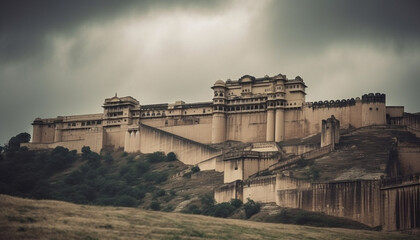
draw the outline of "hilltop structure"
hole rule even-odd
[[[260,78],[246,75],[235,81],[231,80],[224,81],[219,80],[211,87],[214,93],[213,102],[193,103],[187,104],[181,100],[171,104],[141,105],[137,100],[131,97],[114,97],[105,99],[103,106],[103,113],[96,114],[69,116],[59,116],[55,118],[42,119],[38,118],[33,122],[33,138],[29,148],[52,148],[59,145],[72,149],[80,150],[85,145],[98,152],[103,148],[123,149],[128,152],[145,152],[161,150],[169,150],[167,138],[183,140],[200,148],[207,149],[201,144],[215,144],[227,141],[254,142],[280,142],[288,139],[301,138],[315,134],[320,133],[322,129],[322,120],[334,115],[340,122],[340,128],[358,127],[385,124],[387,111],[384,94],[367,94],[359,98],[345,100],[310,102],[305,101],[305,91],[307,87],[301,77],[289,79],[284,75],[280,74],[272,77],[267,76]],[[150,139],[147,133],[143,134],[142,130],[147,129],[159,133],[161,138]],[[185,161],[190,164],[197,164],[205,158],[212,155],[213,149],[207,148],[208,153],[204,153],[203,158],[199,158],[192,162]],[[402,117],[403,107],[393,111],[392,117]],[[174,152],[182,152],[179,146],[172,146]]]
[[[420,116],[406,113],[403,106],[386,106],[385,94],[366,94],[361,97],[331,101],[305,102],[306,85],[301,77],[290,79],[280,74],[275,76],[258,78],[246,75],[236,80],[216,81],[212,87],[213,97],[212,102],[188,103],[181,101],[169,104],[142,105],[131,96],[106,98],[103,107],[103,113],[42,119],[38,118],[33,122],[33,140],[27,146],[32,149],[42,149],[62,146],[80,151],[83,146],[90,146],[93,151],[99,152],[103,149],[121,149],[127,152],[151,153],[157,151],[176,153],[178,159],[186,164],[199,166],[201,170],[213,170],[224,172],[224,185],[215,190],[215,199],[219,202],[229,201],[233,198],[244,200],[248,197],[261,202],[274,202],[279,206],[301,208],[311,211],[321,211],[331,215],[351,218],[373,227],[380,226],[387,230],[420,229],[420,179],[420,141],[414,140],[408,145],[393,135],[404,136],[405,132],[420,137]],[[294,178],[292,168],[308,162],[322,162],[329,181],[316,183],[306,180]],[[382,136],[382,142],[369,145],[371,134]],[[359,133],[369,136],[353,141],[353,133]],[[335,164],[345,169],[334,168]],[[399,127],[394,132],[393,127]]]

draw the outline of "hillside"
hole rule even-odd
[[[294,177],[306,179],[312,169],[318,171],[319,176],[316,180],[321,182],[346,180],[365,179],[380,179],[381,176],[387,176],[387,167],[389,159],[389,155],[393,145],[394,140],[397,139],[401,144],[405,143],[420,146],[420,140],[410,133],[401,128],[394,128],[382,126],[374,126],[370,127],[357,129],[348,133],[344,134],[340,137],[340,143],[336,147],[334,151],[324,156],[308,161],[303,167],[298,165],[288,169],[293,172]]]
[[[33,151],[21,150],[9,153],[3,154],[4,158],[0,163],[0,193],[16,196],[39,199],[52,199],[84,204],[104,205],[149,208],[152,202],[159,205],[160,210],[173,211],[178,204],[186,200],[213,193],[213,189],[223,183],[223,174],[214,171],[198,172],[192,173],[188,166],[177,160],[173,157],[171,158],[159,152],[151,154],[129,154],[120,151],[105,153],[101,155],[85,150],[83,154],[78,154],[65,148],[59,147],[53,150],[43,151]],[[172,177],[182,171],[185,176]]]
[[[92,239],[281,239],[415,239],[415,237],[403,234],[356,230],[328,228],[319,228],[280,224],[262,223],[230,219],[224,219],[195,215],[189,215],[177,213],[169,213],[149,211],[134,208],[114,207],[107,207],[80,205],[57,201],[47,200],[29,200],[0,194],[0,235],[2,239]]]

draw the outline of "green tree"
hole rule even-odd
[[[149,154],[148,153],[147,158],[150,163],[155,163],[162,162],[166,160],[166,157],[164,153],[162,152],[155,152],[151,154]]]
[[[176,154],[173,152],[169,152],[167,155],[167,161],[169,162],[178,160],[177,159]]]
[[[31,137],[31,135],[25,132],[23,133],[21,133],[11,138],[8,143],[7,148],[6,148],[8,152],[14,152],[19,150],[20,148],[20,144],[23,143],[27,143],[30,141]]]
[[[83,146],[81,150],[82,154],[82,156],[84,159],[88,157],[88,156],[91,152],[91,150],[89,146]]]
[[[249,198],[247,198],[247,203],[244,204],[244,206],[245,214],[247,219],[249,218],[260,211],[261,205],[259,203],[255,203],[254,201]]]
[[[243,202],[239,199],[231,199],[230,204],[236,208],[238,208],[242,206],[243,204]]]
[[[160,206],[159,202],[155,201],[152,201],[150,205],[150,208],[155,211],[159,211],[160,210]]]

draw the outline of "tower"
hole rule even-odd
[[[284,111],[285,103],[285,88],[284,84],[285,80],[286,80],[284,75],[279,74],[274,78],[276,82],[275,89],[275,141],[277,142],[284,141],[285,133],[285,115]]]
[[[214,92],[213,103],[212,129],[212,143],[220,143],[226,141],[226,112],[225,114],[226,108],[226,88],[225,83],[221,80],[217,80],[212,88]]]

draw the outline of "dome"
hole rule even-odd
[[[225,83],[221,80],[217,80],[214,85],[215,86],[225,86]]]

